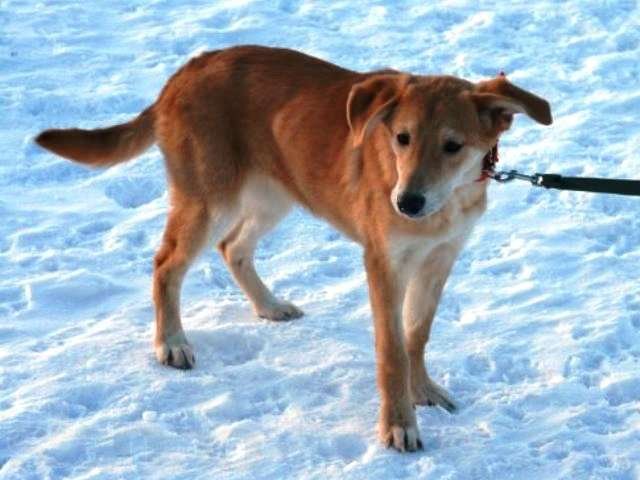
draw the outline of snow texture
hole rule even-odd
[[[418,408],[424,452],[401,455],[380,445],[374,431],[379,400],[375,384],[372,329],[360,249],[321,221],[298,209],[260,244],[257,266],[275,292],[300,306],[307,315],[296,322],[272,323],[257,319],[216,254],[211,249],[192,267],[183,296],[184,325],[197,353],[197,368],[184,372],[157,365],[151,346],[153,327],[149,276],[168,208],[162,160],[155,147],[135,161],[104,171],[90,171],[40,150],[31,141],[39,130],[55,126],[101,127],[129,119],[153,101],[166,79],[187,59],[205,50],[246,43],[292,47],[359,71],[390,67],[421,73],[447,73],[478,81],[505,70],[512,81],[551,100],[556,123],[546,128],[520,117],[501,143],[502,167],[578,175],[640,178],[640,12],[637,2],[604,0],[559,2],[388,1],[244,0],[173,2],[166,0],[0,1],[0,420],[0,479],[268,478],[629,479],[640,478],[640,246],[640,199],[538,190],[523,183],[491,187],[489,208],[457,263],[438,312],[428,354],[432,377],[450,391],[462,408],[456,416],[435,408]]]

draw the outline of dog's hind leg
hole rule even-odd
[[[279,299],[272,294],[259,277],[254,266],[254,252],[260,238],[274,227],[288,212],[291,204],[287,195],[272,181],[262,178],[249,180],[243,190],[241,201],[241,215],[239,220],[228,234],[218,245],[219,250],[237,283],[246,294],[258,316],[273,320],[286,320],[300,317],[304,313],[294,305]]]
[[[457,241],[438,246],[432,251],[410,280],[403,305],[403,318],[405,341],[410,363],[410,376],[411,392],[414,404],[421,405],[439,405],[450,412],[456,411],[456,406],[445,390],[431,380],[425,367],[424,358],[425,347],[429,339],[432,324],[443,289],[455,260],[462,246],[463,241]]]
[[[182,281],[190,264],[207,242],[210,231],[211,218],[206,203],[181,197],[175,201],[168,218],[161,246],[154,259],[153,295],[156,311],[156,323],[155,350],[158,361],[163,364],[183,369],[193,368],[195,360],[194,353],[184,334],[180,317],[180,293]]]

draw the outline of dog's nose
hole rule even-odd
[[[404,192],[399,198],[397,202],[398,208],[403,214],[413,217],[417,216],[420,214],[424,207],[426,200],[423,194],[410,192]]]

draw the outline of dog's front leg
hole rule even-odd
[[[458,255],[464,242],[464,238],[458,238],[434,248],[410,279],[405,296],[403,310],[403,320],[405,340],[410,362],[410,383],[413,402],[417,405],[439,405],[451,412],[456,411],[456,405],[449,397],[447,392],[430,379],[425,367],[424,358],[425,347],[429,339],[432,324],[440,299],[444,287],[454,262]]]
[[[414,451],[422,446],[418,430],[409,387],[409,361],[403,337],[401,311],[405,288],[405,283],[386,253],[369,248],[365,253],[365,263],[368,279],[370,296],[374,319],[377,379],[381,397],[381,404],[379,420],[379,437],[386,446],[394,446],[398,451]]]

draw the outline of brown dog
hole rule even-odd
[[[179,368],[192,368],[195,357],[181,325],[179,308],[181,281],[195,256],[213,236],[231,272],[260,316],[278,321],[303,315],[296,307],[275,297],[257,276],[252,257],[258,239],[272,228],[296,200],[362,245],[374,318],[378,384],[381,396],[379,431],[381,441],[402,451],[421,448],[413,405],[439,405],[451,411],[455,408],[445,392],[430,379],[424,365],[424,351],[441,292],[458,253],[486,205],[486,181],[479,181],[484,157],[510,125],[513,113],[522,112],[546,126],[552,122],[548,102],[515,86],[502,77],[476,84],[449,76],[418,76],[392,71],[357,73],[291,50],[245,46],[207,53],[189,61],[167,83],[156,102],[129,123],[99,130],[47,130],[37,137],[38,144],[60,155],[87,165],[104,167],[128,160],[157,142],[164,155],[168,174],[171,206],[163,241],[155,259],[153,294],[156,311],[155,351],[159,362]]]

